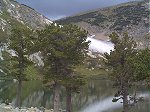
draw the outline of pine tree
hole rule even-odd
[[[12,29],[11,35],[6,46],[7,46],[6,52],[5,50],[2,55],[3,55],[4,58],[3,63],[5,63],[5,65],[2,69],[4,70],[7,75],[7,77],[15,79],[18,81],[17,94],[16,98],[16,102],[15,106],[18,107],[22,106],[21,105],[21,95],[22,81],[26,81],[27,80],[26,75],[24,71],[25,71],[26,67],[32,63],[30,59],[29,58],[30,53],[30,49],[33,45],[31,39],[33,35],[31,34],[33,34],[31,30],[27,28],[19,27],[17,27]]]
[[[69,76],[70,78],[69,79],[72,79],[72,74],[75,72],[73,71],[75,66],[83,62],[84,57],[85,59],[85,54],[87,51],[89,42],[86,42],[87,34],[87,32],[83,30],[82,30],[76,26],[72,25],[66,25],[62,27],[56,26],[53,24],[51,25],[46,27],[46,29],[37,32],[38,34],[38,47],[42,55],[44,63],[44,69],[43,67],[44,75],[44,81],[45,83],[49,83],[53,82],[54,92],[54,112],[58,112],[60,107],[59,102],[60,102],[59,99],[60,87],[62,84],[66,84],[65,79],[67,79]]]
[[[139,101],[141,99],[136,97],[136,89],[134,95],[129,95],[129,91],[131,87],[136,86],[135,82],[137,83],[141,81],[145,81],[148,80],[149,82],[150,74],[150,54],[150,50],[148,47],[144,49],[138,50],[135,41],[125,33],[123,36],[124,37],[119,37],[116,33],[112,33],[110,36],[111,40],[114,44],[114,51],[110,51],[112,52],[109,54],[106,53],[105,56],[107,60],[106,63],[107,67],[108,66],[111,73],[110,74],[111,78],[114,82],[114,87],[118,88],[117,89],[117,93],[115,95],[115,99],[114,97],[113,102],[117,102],[120,99],[124,100],[123,101],[123,112],[128,112],[131,105],[130,101],[134,102],[133,103],[132,105],[133,105]]]
[[[133,39],[126,34],[124,34],[122,38],[117,35],[116,33],[112,33],[110,36],[111,40],[114,44],[114,51],[110,51],[112,52],[109,54],[106,53],[105,56],[107,60],[106,64],[110,67],[111,77],[114,82],[114,87],[118,88],[117,89],[117,93],[115,95],[116,98],[113,99],[114,102],[119,101],[117,100],[122,99],[123,101],[123,112],[128,112],[129,109],[130,99],[128,99],[129,91],[132,85],[135,80],[134,73],[135,71],[136,70],[131,67],[131,63],[130,59],[135,56],[137,52],[136,48],[136,44]]]

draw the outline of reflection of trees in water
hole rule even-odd
[[[44,107],[49,109],[53,108],[53,90],[48,88],[41,88],[40,90],[36,91],[33,92],[26,97],[23,101],[23,106],[32,107],[30,106],[41,108],[39,107]],[[62,89],[61,95],[60,99],[61,97],[61,103],[63,109],[65,106],[65,93],[63,87]]]
[[[146,98],[147,99],[142,102],[138,102],[134,107],[129,110],[129,112],[150,112],[150,96]],[[120,112],[123,110],[121,109],[116,109],[118,110],[114,110],[114,112]]]
[[[43,98],[43,93],[45,92],[42,91],[36,91],[34,92],[29,95],[24,99],[22,104],[25,106],[30,107],[31,106],[36,107],[34,106],[39,106],[41,101],[42,96]]]
[[[95,102],[101,101],[108,97],[113,96],[115,92],[114,88],[112,88],[112,84],[110,81],[106,80],[89,80],[85,86],[83,87],[82,88],[80,93],[78,94],[73,94],[73,99],[72,97],[73,103],[73,110],[76,111],[81,110],[82,108],[87,106]],[[32,106],[37,107],[41,107],[52,108],[53,106],[53,91],[52,89],[44,88],[42,87],[42,83],[38,81],[31,81],[29,82],[25,82],[23,83],[22,96],[22,106],[30,107]],[[3,81],[1,82],[0,83],[0,100],[1,102],[5,102],[7,98],[11,103],[16,97],[16,84],[11,81]],[[149,96],[146,102],[138,104],[135,108],[139,110],[134,112],[148,112],[150,111],[150,102],[147,102],[150,101],[150,97]],[[66,100],[66,93],[64,88],[62,88],[61,93],[61,105],[63,109],[65,108]],[[117,112],[119,110],[115,111]],[[144,91],[143,89],[142,91]],[[133,112],[135,111],[131,111]]]
[[[142,102],[140,102],[136,105],[134,106],[136,107],[132,107],[134,108],[129,111],[132,112],[150,112],[150,94],[149,97],[145,98],[146,99]]]
[[[2,81],[4,80],[0,81],[0,99],[1,103],[4,103],[7,99],[9,103],[10,102],[13,100],[13,99],[16,93],[16,89],[15,91],[14,88],[13,81]]]
[[[44,93],[42,99],[41,106],[45,107],[49,108],[47,107],[51,108],[53,105],[53,101],[52,103],[53,99],[53,94],[52,90],[47,90],[47,88],[42,90],[44,91]]]
[[[73,104],[74,110],[77,110],[82,108],[88,105],[97,101],[103,100],[104,99],[109,96],[113,96],[115,91],[114,90],[112,87],[112,85],[110,81],[106,80],[89,80],[86,86],[82,88],[81,92],[79,94],[75,94],[73,97]]]
[[[22,94],[21,100],[22,102],[22,106],[29,107],[33,106],[36,107],[41,107],[52,108],[53,106],[53,90],[48,88],[44,88],[42,87],[42,83],[39,81],[27,81],[29,82],[25,82],[23,83]],[[15,83],[12,82],[14,81],[1,81],[0,84],[0,102],[3,102],[4,103],[8,98],[9,102],[13,102],[13,104],[16,98],[16,87]],[[61,97],[61,102],[63,109],[65,106],[65,92],[64,88],[62,88]]]
[[[24,100],[31,95],[39,91],[41,88],[42,90],[42,85],[41,87],[42,83],[39,81],[25,81],[27,82],[23,82],[22,92],[22,96],[21,99],[23,104],[24,102]],[[35,95],[33,95],[33,96],[34,96]]]
[[[95,80],[93,81],[88,81],[87,85],[81,89],[81,93],[73,95],[73,106],[74,110],[77,110],[82,108],[82,107],[99,100],[111,95],[112,95],[113,91],[111,88],[111,85],[109,81],[108,82],[104,81]],[[22,94],[22,105],[25,106],[29,107],[33,106],[40,107],[52,108],[53,106],[53,93],[52,89],[44,88],[42,88],[41,83],[40,83],[37,81],[33,81],[29,82],[25,82],[23,85]],[[9,98],[10,102],[16,97],[15,95],[16,91],[14,89],[15,84],[12,84],[12,82],[8,83],[9,82],[2,82],[4,83],[0,83],[0,85],[2,88],[0,93],[1,99],[2,100],[4,101]],[[62,88],[61,95],[61,102],[62,108],[64,108],[66,103],[65,104],[66,99],[65,90],[66,89]]]
[[[1,81],[0,84],[0,88],[1,86],[0,91],[0,101],[4,103],[8,98],[9,103],[10,102],[13,102],[14,103],[15,98],[16,100],[16,84],[12,81]],[[32,93],[38,91],[36,90],[40,89],[40,85],[39,87],[40,84],[36,81],[29,82],[31,81],[27,82],[25,82],[23,83],[22,94],[21,100],[24,101],[24,99]]]
[[[33,106],[34,107],[41,107],[52,108],[53,104],[52,106],[52,97],[53,99],[52,92],[51,91],[43,89],[42,89],[38,91],[36,91],[32,93],[28,96],[26,98],[23,102],[23,105],[29,107]]]

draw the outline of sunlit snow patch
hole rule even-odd
[[[93,52],[98,52],[104,54],[105,52],[109,53],[111,52],[109,51],[114,49],[114,45],[110,42],[108,41],[104,41],[92,38],[94,37],[94,35],[89,37],[88,36],[87,41],[91,41],[91,42],[89,46],[89,50],[91,50]]]

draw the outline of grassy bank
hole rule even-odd
[[[86,68],[84,65],[79,65],[81,66],[76,67],[75,71],[81,75],[83,75],[87,78],[95,78],[102,77],[106,75],[107,75],[107,73],[104,69],[100,69],[96,68],[90,69]]]

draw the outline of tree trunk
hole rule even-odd
[[[123,112],[128,112],[129,110],[128,95],[128,92],[127,87],[124,87],[123,94]]]
[[[60,86],[57,82],[54,86],[54,112],[59,112],[60,104]]]
[[[66,95],[67,93],[66,98],[66,112],[71,112],[72,103],[71,100],[71,88],[67,87],[66,88]]]
[[[20,79],[18,82],[18,83],[17,87],[18,85],[17,90],[16,102],[15,106],[20,108],[21,106],[21,94],[22,82]]]

